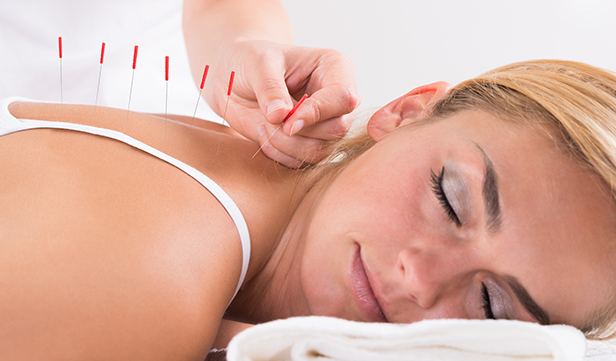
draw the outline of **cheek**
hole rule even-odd
[[[340,227],[338,221],[330,217],[317,217],[312,220],[311,226],[306,233],[304,247],[300,263],[300,285],[305,302],[311,315],[317,315],[339,317],[350,319],[354,319],[354,315],[350,311],[348,306],[352,299],[349,289],[350,260],[353,254],[355,239],[353,231],[349,231],[350,227]]]
[[[325,208],[338,227],[343,224],[347,226],[346,231],[357,231],[369,239],[382,239],[386,244],[406,242],[412,237],[423,235],[429,238],[436,228],[441,229],[448,225],[443,210],[431,189],[430,176],[431,171],[437,172],[442,162],[437,162],[437,152],[432,152],[427,148],[422,151],[432,155],[420,157],[420,150],[415,147],[405,147],[395,152],[386,146],[365,157],[363,166],[351,165],[330,188]]]
[[[344,307],[347,302],[347,298],[344,291],[346,287],[341,276],[341,272],[336,272],[336,268],[331,262],[312,262],[316,258],[307,253],[302,260],[300,275],[300,283],[303,296],[309,311],[310,315],[335,316],[341,317]]]

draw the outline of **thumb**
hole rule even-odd
[[[266,119],[269,123],[276,124],[281,123],[293,106],[293,102],[290,96],[283,77],[275,78],[270,76],[256,80],[256,84],[253,87],[260,108]]]

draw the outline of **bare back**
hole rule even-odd
[[[14,359],[45,358],[137,358],[160,359],[202,357],[209,348],[223,314],[235,290],[241,265],[241,249],[237,230],[218,200],[197,182],[180,170],[144,152],[112,139],[68,130],[37,129],[14,133],[0,138],[0,286],[0,344]],[[292,202],[295,174],[261,157],[252,161],[249,156],[258,146],[227,131],[221,137],[219,125],[197,122],[186,143],[189,128],[183,120],[166,122],[160,117],[133,113],[126,119],[126,111],[110,109],[81,106],[61,106],[23,103],[11,105],[11,112],[18,118],[60,120],[119,130],[188,164],[212,178],[234,199],[246,219],[254,242],[265,245],[286,220],[272,216],[272,210],[288,208]],[[255,274],[269,249],[257,246],[248,276]],[[219,138],[221,142],[219,154],[215,154]]]

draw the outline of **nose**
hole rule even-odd
[[[461,249],[448,250],[442,249],[430,249],[406,248],[399,253],[396,267],[399,279],[408,298],[424,309],[430,309],[442,298],[451,298],[464,287],[464,279],[472,271],[471,260]]]

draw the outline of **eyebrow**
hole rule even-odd
[[[492,162],[483,149],[478,145],[476,145],[482,155],[485,165],[484,181],[482,191],[487,217],[487,226],[489,230],[495,233],[500,229],[500,214],[498,184],[495,170]],[[504,278],[522,305],[540,324],[545,325],[550,324],[550,318],[546,311],[542,309],[515,277],[505,274]]]
[[[476,145],[482,155],[485,165],[484,181],[482,191],[487,217],[487,227],[491,232],[496,233],[500,227],[500,218],[499,195],[497,178],[496,173],[492,162],[482,148],[478,145]]]
[[[547,312],[538,305],[532,298],[528,292],[519,282],[515,277],[508,275],[504,275],[505,282],[507,282],[522,305],[540,324],[545,325],[550,325],[550,318]]]

